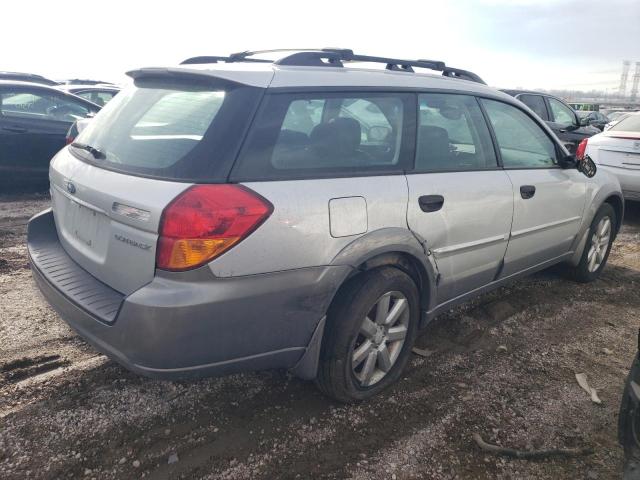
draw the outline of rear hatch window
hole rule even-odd
[[[100,167],[130,174],[173,180],[196,182],[212,182],[225,180],[261,94],[261,89],[204,77],[201,81],[154,78],[150,79],[137,79],[134,84],[117,95],[87,126],[72,145],[71,152],[83,160]]]

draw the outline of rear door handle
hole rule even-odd
[[[14,133],[26,133],[27,131],[27,129],[22,127],[2,127],[2,130],[8,131]]]
[[[423,212],[432,212],[440,210],[442,208],[444,201],[444,197],[440,195],[425,195],[419,197],[419,206]]]
[[[520,187],[520,193],[522,198],[524,199],[528,199],[532,198],[535,194],[536,190],[535,186],[531,185],[524,185]]]

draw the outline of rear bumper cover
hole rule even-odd
[[[303,378],[312,378],[315,373],[325,313],[338,287],[350,271],[350,267],[332,266],[309,268],[258,275],[222,279],[213,277],[208,267],[182,274],[159,273],[151,282],[130,295],[123,296],[115,318],[110,323],[75,298],[48,273],[43,260],[43,237],[47,238],[48,248],[57,249],[59,245],[52,213],[49,209],[34,217],[29,223],[28,246],[34,279],[45,297],[67,323],[96,348],[134,372],[156,378],[192,378],[271,368],[292,368]],[[85,272],[84,281],[99,289],[110,288]]]
[[[608,165],[599,165],[599,167],[604,169],[616,176],[620,183],[625,200],[640,200],[640,170],[636,169],[624,168],[616,167]]]

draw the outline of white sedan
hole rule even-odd
[[[640,201],[640,111],[631,114],[609,129],[601,133],[582,141],[576,152],[578,159],[588,155],[600,168],[608,170],[616,176],[620,182],[625,199]]]

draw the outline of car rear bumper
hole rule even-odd
[[[304,378],[314,377],[325,313],[339,285],[348,274],[350,267],[335,266],[300,269],[266,274],[222,279],[214,277],[207,267],[184,273],[159,272],[151,282],[128,296],[121,295],[84,271],[66,254],[59,243],[51,210],[46,210],[29,221],[28,246],[34,279],[45,297],[65,321],[96,348],[136,373],[157,378],[192,378],[271,368],[295,368]],[[106,317],[106,311],[98,311],[68,288],[46,264],[52,260],[46,249],[52,250],[70,273],[62,276],[82,276],[81,284],[110,295],[104,302],[110,302],[109,313],[117,306],[113,319]],[[116,305],[119,294],[121,303]]]
[[[620,183],[623,195],[626,200],[631,200],[640,201],[640,169],[635,169],[615,167],[607,165],[599,165],[599,167],[604,169],[616,176]]]

